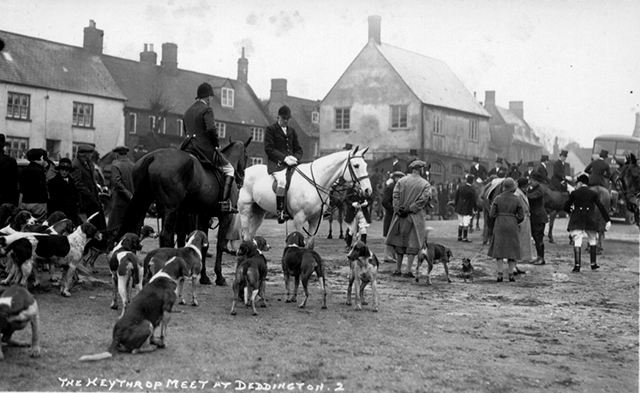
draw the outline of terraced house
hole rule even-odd
[[[126,97],[101,60],[100,56],[81,48],[4,31],[0,31],[0,107],[5,113],[0,119],[0,132],[6,135],[9,145],[7,153],[18,159],[23,158],[27,150],[38,147],[46,148],[51,158],[73,157],[79,144],[91,144],[100,152],[108,151],[125,140],[124,125],[122,118]]]

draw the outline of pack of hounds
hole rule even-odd
[[[118,352],[142,353],[165,347],[165,338],[174,303],[186,304],[183,294],[184,281],[191,279],[191,306],[197,306],[196,281],[201,272],[203,255],[209,247],[207,235],[201,231],[193,231],[187,237],[185,246],[180,248],[155,248],[141,260],[137,253],[142,250],[142,239],[158,237],[152,227],[143,226],[139,235],[127,233],[116,242],[112,240],[115,233],[99,231],[88,221],[77,227],[60,212],[53,213],[44,223],[38,223],[27,211],[21,211],[10,205],[1,205],[0,210],[0,254],[7,276],[0,284],[9,288],[0,291],[0,332],[2,344],[13,346],[31,346],[30,356],[40,357],[38,303],[27,289],[28,279],[33,276],[33,287],[41,285],[40,270],[48,270],[51,281],[58,281],[61,295],[68,297],[79,273],[92,281],[93,265],[90,269],[82,263],[87,243],[92,239],[105,240],[109,246],[108,260],[113,286],[113,296],[110,307],[115,310],[121,307],[121,313],[113,329],[111,346],[105,352],[82,356],[81,361],[101,360],[112,357]],[[301,232],[292,232],[286,238],[282,261],[287,303],[298,303],[298,291],[301,280],[304,295],[297,307],[306,308],[309,298],[309,284],[314,272],[320,288],[322,309],[326,309],[327,290],[324,264],[321,255],[314,250],[313,237],[308,243]],[[267,259],[263,253],[271,248],[264,237],[256,236],[253,240],[242,242],[238,248],[234,279],[231,315],[237,315],[236,304],[241,302],[257,316],[256,304],[266,308]],[[380,305],[377,280],[379,260],[363,241],[355,241],[346,257],[350,265],[346,304],[352,306],[352,290],[355,298],[354,310],[360,310],[366,305],[365,288],[370,285],[372,298],[371,311],[378,312]],[[450,283],[448,264],[453,256],[449,248],[439,244],[429,244],[426,240],[418,256],[418,272],[415,282],[419,282],[421,264],[428,262],[427,281],[431,284],[430,274],[436,262],[443,262],[446,279]],[[16,342],[10,338],[15,331],[23,329],[31,324],[32,338],[31,344]],[[463,281],[473,280],[473,268],[469,259],[464,258],[462,268]],[[62,269],[62,277],[54,277],[55,267]],[[0,348],[0,361],[4,355]]]

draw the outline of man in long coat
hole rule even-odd
[[[589,186],[601,186],[609,190],[609,178],[611,177],[610,166],[605,160],[608,156],[608,151],[603,149],[599,154],[599,157],[587,165],[585,169],[585,173],[589,174]]]
[[[0,205],[7,203],[9,203],[17,207],[19,201],[18,178],[18,170],[17,161],[12,157],[4,153],[4,149],[6,144],[6,138],[4,134],[0,134]]]
[[[124,219],[126,209],[133,196],[134,189],[133,180],[133,168],[134,164],[129,160],[128,156],[129,148],[125,146],[118,146],[112,151],[116,154],[116,159],[111,168],[111,177],[110,181],[111,195],[111,210],[108,222],[109,229],[119,229]]]
[[[97,229],[102,230],[106,229],[106,221],[100,200],[98,186],[94,179],[94,169],[91,161],[91,157],[95,149],[92,145],[84,144],[78,147],[76,157],[71,165],[76,169],[70,173],[73,179],[80,198],[80,212],[84,214],[87,218],[97,212],[99,213],[91,222]]]
[[[544,206],[544,191],[540,185],[544,180],[542,176],[539,172],[533,172],[530,178],[530,186],[527,195],[530,207],[531,233],[534,240],[537,256],[536,260],[534,262],[535,265],[545,265],[546,263],[545,259],[544,232],[545,225],[549,221]]]
[[[396,171],[392,173],[385,187],[383,194],[381,203],[384,209],[383,231],[383,235],[386,239],[394,213],[393,206],[393,191],[397,181],[405,176],[405,173],[401,171]],[[384,262],[396,263],[395,251],[392,246],[386,245]]]
[[[541,175],[543,180],[541,180],[541,182],[547,184],[548,182],[548,174],[547,163],[549,159],[548,155],[542,155],[540,160],[540,164],[537,168],[537,172]]]
[[[493,234],[489,245],[488,256],[496,258],[498,275],[497,279],[498,283],[503,281],[503,259],[508,259],[509,271],[509,281],[515,281],[513,272],[515,268],[515,261],[521,258],[519,244],[518,226],[524,219],[524,210],[518,198],[514,193],[517,187],[515,182],[512,178],[507,178],[502,182],[503,192],[495,198],[491,205],[489,215],[490,219],[494,220],[493,230]]]
[[[591,269],[595,270],[599,268],[596,261],[597,249],[596,245],[598,226],[595,216],[595,208],[597,207],[605,221],[605,230],[609,230],[611,225],[610,218],[606,209],[600,200],[597,192],[592,190],[588,186],[589,180],[588,176],[583,174],[578,177],[577,182],[577,189],[572,192],[564,205],[564,210],[571,214],[567,230],[569,231],[574,243],[574,267],[573,272],[579,272],[581,264],[581,249],[583,237],[588,237],[589,246]]]
[[[276,206],[278,223],[283,223],[290,218],[286,211],[285,204],[286,176],[288,168],[296,166],[303,155],[303,150],[299,142],[297,134],[295,129],[288,124],[291,117],[291,109],[286,105],[279,108],[276,122],[266,128],[264,142],[264,147],[267,158],[267,172],[273,176],[277,182],[276,195]]]
[[[457,189],[454,202],[455,206],[455,211],[458,215],[459,222],[458,229],[458,241],[467,242],[471,242],[468,238],[469,227],[472,216],[477,209],[475,192],[471,184],[473,183],[475,179],[473,175],[467,175],[465,180],[466,182]]]
[[[422,246],[426,235],[426,207],[431,197],[431,186],[422,176],[422,172],[427,165],[423,160],[415,160],[409,166],[411,173],[407,176],[400,179],[395,186],[393,192],[393,203],[394,215],[384,244],[395,247],[397,269],[391,274],[397,276],[401,275],[408,278],[414,278],[412,271],[412,265],[415,258]],[[402,261],[406,253],[408,262],[406,272],[402,275]]]
[[[56,168],[58,173],[48,181],[49,196],[50,196],[48,209],[50,213],[57,211],[63,212],[67,218],[71,220],[76,226],[82,224],[78,215],[79,199],[77,190],[74,181],[69,174],[76,169],[72,165],[71,160],[67,158],[61,158]]]

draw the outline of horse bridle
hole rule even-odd
[[[323,201],[321,193],[325,194],[331,199],[331,190],[337,190],[336,185],[332,184],[330,188],[320,186],[315,180],[315,176],[313,170],[313,161],[310,165],[311,179],[296,166],[294,167],[295,171],[311,184],[314,186],[322,203],[320,213],[320,217],[322,217],[324,213],[324,208],[327,203]],[[351,160],[357,157],[357,156],[349,154],[348,158],[340,178],[343,178],[348,168],[351,180],[345,180],[345,183],[349,183],[360,184],[362,180],[369,178],[368,174],[358,177],[356,175]],[[340,192],[346,190],[354,188],[345,186]],[[343,198],[336,197],[343,200],[350,194],[346,194]],[[313,237],[317,232],[320,226],[317,226]]]

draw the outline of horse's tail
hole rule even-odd
[[[144,223],[144,219],[149,208],[154,199],[149,172],[150,165],[155,161],[155,154],[147,154],[138,161],[133,168],[134,192],[133,196],[125,211],[124,220],[121,226],[118,234],[118,238],[129,232],[139,234],[140,229]]]

